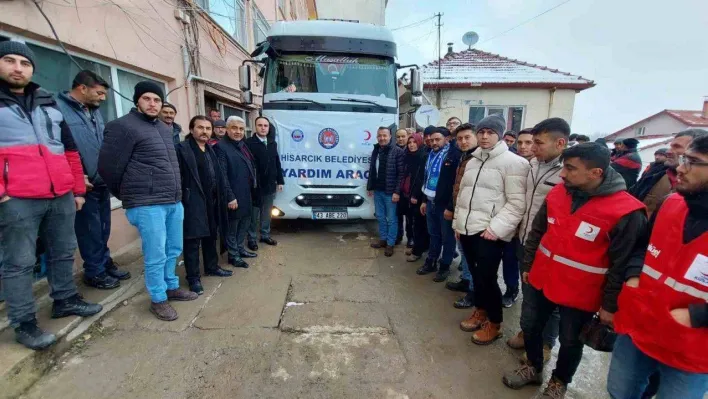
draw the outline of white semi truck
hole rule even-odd
[[[370,157],[379,127],[390,127],[393,133],[398,120],[398,94],[396,54],[396,44],[390,31],[384,27],[353,22],[316,20],[280,22],[274,24],[265,42],[260,43],[252,55],[256,60],[245,62],[239,72],[244,98],[250,102],[251,63],[260,65],[259,74],[263,87],[263,113],[274,127],[285,181],[284,190],[277,194],[272,211],[273,217],[289,219],[373,219],[373,200],[366,193]],[[422,90],[417,68],[412,70],[412,91],[416,101]]]

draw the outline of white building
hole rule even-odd
[[[334,19],[351,20],[363,23],[369,23],[379,25],[385,25],[385,9],[389,0],[316,0],[317,17],[320,19]]]

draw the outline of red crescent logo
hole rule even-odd
[[[592,227],[588,227],[588,229],[585,234],[593,234],[594,230]]]
[[[366,141],[370,140],[372,136],[370,131],[366,130],[365,129],[365,134],[366,132],[367,136],[365,140]]]

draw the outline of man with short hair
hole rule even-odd
[[[245,142],[253,156],[258,179],[254,202],[250,229],[248,233],[248,247],[252,250],[258,250],[257,240],[260,229],[260,242],[274,247],[278,242],[271,237],[271,213],[276,192],[282,191],[284,183],[282,168],[274,133],[270,135],[271,129],[275,131],[269,120],[265,116],[260,116],[255,119],[256,134],[245,140]]]
[[[517,139],[517,134],[513,130],[509,130],[504,133],[503,138],[503,139],[507,145],[508,148],[515,148],[515,144]]]
[[[217,109],[213,108],[209,110],[208,114],[209,118],[213,121],[220,120],[221,118],[221,112]]]
[[[666,161],[667,157],[668,148],[660,148],[655,151],[654,155],[655,159],[654,163],[663,163]]]
[[[530,161],[535,157],[533,149],[534,141],[533,129],[522,129],[518,134],[516,143],[517,149],[517,155],[522,157],[529,161]]]
[[[455,132],[458,127],[462,125],[461,121],[458,117],[454,116],[448,119],[446,123],[446,127],[451,133]]]
[[[395,138],[397,146],[405,151],[405,149],[407,145],[409,135],[406,129],[402,128],[399,128],[396,132]]]
[[[423,131],[423,135],[426,151],[429,154],[432,150],[432,146],[431,135],[437,128],[431,125],[426,127]]]
[[[56,102],[71,132],[80,154],[87,188],[84,207],[76,213],[75,230],[84,270],[83,280],[86,285],[99,289],[113,289],[120,286],[119,280],[126,280],[130,278],[130,272],[119,270],[111,257],[108,245],[111,229],[111,203],[108,188],[98,173],[98,157],[103,138],[105,124],[99,108],[104,100],[110,87],[105,80],[91,71],[85,70],[78,73],[72,82],[72,91],[60,93]]]
[[[179,288],[179,278],[175,273],[177,257],[182,253],[184,208],[181,203],[182,195],[179,165],[173,140],[173,130],[158,119],[164,98],[163,88],[151,81],[144,81],[136,84],[133,97],[135,106],[129,113],[106,124],[98,165],[99,172],[112,194],[121,201],[128,221],[136,227],[141,237],[145,268],[145,281],[151,300],[150,310],[159,320],[170,321],[177,319],[178,314],[168,301],[190,301],[198,298],[198,294]]]
[[[623,153],[617,157],[612,161],[611,165],[625,180],[627,189],[631,189],[637,181],[641,169],[642,161],[637,151],[639,141],[634,138],[628,138],[623,140]]]
[[[589,136],[585,135],[578,135],[576,138],[577,145],[578,144],[580,144],[590,142],[590,140]]]
[[[101,311],[103,306],[85,302],[77,292],[72,273],[75,250],[77,246],[74,230],[75,213],[83,207],[86,187],[80,158],[75,141],[52,95],[32,81],[36,66],[34,53],[26,44],[14,41],[0,42],[0,165],[4,171],[0,183],[0,252],[2,256],[2,285],[7,307],[10,326],[14,328],[16,340],[28,348],[38,350],[46,348],[56,342],[56,336],[38,328],[32,286],[38,236],[47,249],[47,276],[53,301],[52,318],[74,315],[88,317]]]
[[[210,145],[214,145],[224,138],[226,135],[226,122],[220,119],[212,122],[214,127],[212,137],[209,142]]]
[[[176,107],[172,104],[167,102],[163,102],[161,110],[159,115],[159,119],[172,129],[173,135],[173,141],[175,145],[179,144],[182,140],[181,136],[182,130],[181,126],[174,121],[177,113]]]
[[[598,312],[601,323],[611,325],[617,308],[617,298],[622,287],[628,263],[643,245],[642,238],[646,233],[647,221],[644,205],[626,192],[623,178],[610,167],[610,151],[597,143],[583,143],[563,151],[563,168],[560,174],[564,184],[555,186],[549,193],[535,218],[525,243],[523,269],[523,280],[530,284],[525,294],[522,311],[529,317],[521,320],[528,362],[503,376],[503,383],[514,390],[530,384],[540,385],[542,381],[543,361],[543,342],[542,333],[552,312],[558,307],[560,314],[560,347],[557,364],[541,398],[563,399],[581,360],[584,346],[580,339],[581,330]]]
[[[375,210],[375,215],[378,220],[379,234],[379,240],[371,244],[371,248],[385,248],[385,256],[389,257],[393,255],[398,232],[397,205],[400,199],[401,185],[405,170],[404,158],[406,152],[391,142],[391,133],[388,127],[380,127],[377,131],[377,143],[373,149],[370,163],[369,176],[367,183],[367,189],[369,196],[374,198]]]
[[[577,141],[578,134],[572,133],[574,134],[570,134],[569,139],[570,140],[568,144],[569,148],[578,144]]]
[[[651,375],[657,373],[660,381],[657,398],[672,398],[701,399],[708,390],[708,314],[708,282],[708,193],[708,135],[694,139],[679,160],[676,193],[669,196],[660,205],[650,221],[648,245],[644,255],[628,266],[624,277],[626,282],[618,301],[619,310],[614,320],[615,329],[619,334],[615,344],[609,371],[607,388],[612,398],[639,398],[643,394]]]

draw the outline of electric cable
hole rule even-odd
[[[546,10],[518,24],[507,30],[495,35],[490,38],[483,41],[478,44],[482,44],[490,41],[514,30],[517,28],[522,26],[542,16],[571,1],[572,0],[566,0]]]

